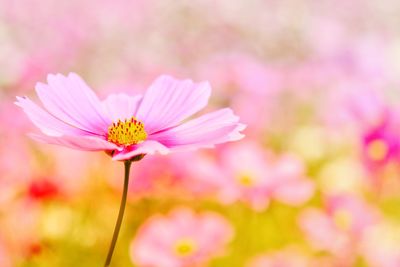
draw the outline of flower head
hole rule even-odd
[[[91,151],[106,151],[116,160],[128,160],[140,155],[159,153],[164,154],[180,150],[189,150],[204,147],[211,147],[217,144],[240,139],[244,136],[240,132],[245,128],[229,108],[222,109],[203,115],[195,119],[182,122],[206,106],[210,95],[211,89],[207,82],[195,83],[190,80],[180,80],[164,75],[155,80],[143,96],[130,96],[123,94],[113,94],[101,102],[95,94],[77,74],[72,73],[67,76],[59,75],[48,75],[47,84],[40,83],[36,84],[36,91],[44,107],[44,110],[26,97],[17,97],[16,104],[22,108],[34,124],[41,130],[43,134],[31,134],[32,138],[41,142],[69,147],[75,149]]]
[[[363,237],[363,239],[360,245],[361,253],[366,262],[368,266],[385,267],[394,267],[400,265],[400,251],[398,245],[400,242],[400,227],[390,221],[384,221],[372,227]]]
[[[215,182],[217,189],[217,194],[220,201],[228,204],[237,201],[241,201],[250,205],[252,209],[259,211],[265,210],[272,199],[294,206],[299,206],[303,204],[311,198],[314,192],[314,183],[305,175],[305,167],[302,161],[298,158],[290,154],[274,155],[271,151],[265,150],[259,143],[247,141],[238,143],[222,149],[219,154],[220,160],[219,164],[221,175],[214,171],[214,175],[209,175],[201,174],[204,180],[218,180]],[[222,178],[214,179],[215,176]]]
[[[376,170],[388,166],[392,162],[398,162],[400,158],[400,137],[399,139],[400,130],[398,124],[400,120],[394,116],[392,116],[387,118],[385,122],[380,124],[366,132],[363,137],[362,144],[363,159],[367,167],[371,170]]]
[[[190,210],[185,208],[177,208],[171,212],[166,216],[153,216],[140,228],[138,233],[131,246],[131,256],[133,261],[140,266],[152,266],[175,267],[196,266],[203,264],[220,252],[231,239],[233,234],[233,230],[230,224],[222,217],[216,213],[208,212],[197,214]]]
[[[323,210],[312,208],[303,211],[299,219],[300,226],[314,248],[327,251],[340,258],[345,258],[349,261],[355,260],[353,258],[356,253],[356,245],[368,231],[372,227],[379,222],[380,216],[375,209],[358,196],[343,194],[328,196]]]

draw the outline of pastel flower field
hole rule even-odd
[[[400,267],[400,27],[400,2],[393,0],[373,1],[293,0],[173,1],[169,0],[71,1],[32,0],[0,1],[0,267],[68,267],[72,266],[194,267]]]

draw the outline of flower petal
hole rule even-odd
[[[158,153],[163,154],[167,154],[169,153],[169,149],[162,144],[156,141],[148,140],[136,145],[131,146],[129,149],[118,152],[113,156],[113,160],[127,160],[135,156],[142,154],[153,154]]]
[[[71,73],[66,77],[60,74],[54,75],[48,75],[48,85],[39,82],[36,86],[36,91],[40,99],[43,103],[46,109],[55,117],[77,128],[97,134],[102,135],[106,133],[108,127],[111,123],[111,120],[105,116],[101,103],[95,94],[77,74]]]
[[[169,76],[163,75],[156,79],[146,92],[141,103],[136,116],[139,119],[144,123],[146,131],[149,134],[171,127],[178,125],[183,120],[187,118],[206,106],[211,92],[211,89],[208,82],[195,83],[190,80],[177,80]]]
[[[44,134],[52,136],[60,136],[66,134],[72,135],[77,134],[84,134],[86,135],[91,134],[82,130],[74,127],[63,122],[53,116],[44,110],[29,99],[25,97],[17,97],[17,102],[14,103],[23,109],[23,110],[30,119]]]
[[[173,128],[149,136],[149,140],[156,140],[174,151],[179,150],[197,149],[203,147],[213,147],[214,145],[230,141],[237,141],[245,136],[239,132],[245,129],[245,125],[238,123],[239,117],[234,115],[231,109],[225,108],[204,115]]]
[[[102,103],[104,107],[105,111],[110,119],[114,122],[121,120],[130,118],[136,114],[137,110],[143,96],[136,96],[132,97],[122,93],[120,94],[112,94],[107,97]]]
[[[30,137],[37,141],[44,143],[64,146],[67,147],[79,150],[88,151],[93,151],[114,150],[119,150],[123,149],[116,145],[105,140],[94,136],[78,136],[66,135],[58,137],[33,134],[29,134]]]

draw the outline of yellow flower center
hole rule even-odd
[[[118,122],[112,124],[108,129],[107,140],[114,143],[118,145],[122,145],[127,146],[137,144],[143,141],[147,138],[147,134],[144,128],[144,124],[140,121],[135,118],[134,116],[129,119],[125,119],[124,121],[118,120]]]
[[[386,157],[387,154],[389,149],[386,143],[382,140],[378,140],[375,140],[368,144],[367,153],[369,157],[373,160],[377,161],[382,160]]]
[[[237,181],[238,181],[240,185],[248,187],[252,186],[254,184],[254,180],[251,175],[247,174],[242,174],[237,177]]]
[[[337,227],[342,230],[345,231],[349,230],[352,225],[353,220],[352,215],[347,211],[342,209],[338,209],[340,210],[335,211],[333,217],[334,222]]]
[[[180,239],[175,245],[174,249],[175,253],[179,255],[180,256],[188,256],[192,254],[193,254],[196,249],[196,244],[190,239]]]

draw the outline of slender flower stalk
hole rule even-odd
[[[132,161],[129,160],[124,162],[125,169],[124,176],[124,183],[122,197],[120,205],[120,207],[112,239],[108,252],[105,264],[104,266],[106,267],[110,266],[111,261],[116,244],[120,230],[124,214],[126,204],[128,188],[130,172]]]
[[[113,235],[110,246],[108,252],[105,264],[104,266],[106,267],[110,266],[113,254],[119,234],[123,219],[126,205],[128,189],[130,173],[130,170],[132,162],[138,161],[142,159],[145,155],[138,155],[130,160],[124,161],[124,180],[123,191],[118,215],[114,230]]]

